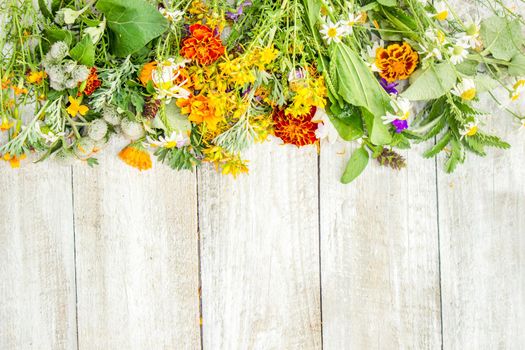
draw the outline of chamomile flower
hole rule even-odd
[[[183,19],[185,13],[183,12],[185,11],[174,10],[176,11],[169,11],[164,8],[162,8],[158,10],[169,22],[174,23],[178,22]]]
[[[441,1],[438,2],[433,5],[436,12],[436,13],[434,16],[437,20],[442,21],[446,20],[448,16],[449,12],[448,7],[445,2]]]
[[[458,33],[456,37],[458,38],[458,43],[462,46],[474,49],[479,48],[483,45],[480,39],[480,18],[472,19],[470,16],[465,22],[465,32]]]
[[[513,85],[512,90],[510,94],[510,97],[511,101],[517,101],[521,95],[525,92],[525,79],[520,79]]]
[[[436,58],[437,60],[441,60],[443,59],[442,54],[440,49],[436,47],[430,47],[422,44],[420,45],[422,49],[422,50],[418,52],[422,57],[423,55],[423,62],[432,58]]]
[[[156,140],[149,136],[146,137],[148,144],[154,147],[168,148],[175,148],[173,147],[181,148],[189,144],[189,137],[183,133],[174,131],[170,135],[165,137],[161,136]]]
[[[464,100],[468,101],[473,99],[476,95],[477,92],[474,81],[471,79],[464,79],[458,84],[457,84],[451,92],[455,95],[460,97]]]
[[[339,22],[334,24],[329,20],[328,19],[327,23],[323,24],[320,33],[323,34],[323,39],[327,41],[328,45],[329,44],[333,43],[331,42],[340,43],[342,38],[345,34],[344,30]]]
[[[425,37],[430,40],[430,42],[438,46],[439,47],[441,47],[447,43],[446,36],[444,32],[438,29],[428,28],[425,32]]]
[[[317,139],[322,140],[326,139],[331,145],[338,141],[339,137],[339,133],[338,132],[330,120],[330,119],[326,112],[323,108],[317,108],[316,112],[312,119],[312,122],[317,123],[317,130],[315,131],[315,135]]]
[[[179,69],[185,66],[186,60],[177,62],[172,58],[159,63],[156,68],[152,73],[152,79],[159,99],[166,99],[168,103],[173,98],[178,98],[186,99],[190,96],[190,92],[183,87],[187,81],[185,80],[179,83],[175,82],[180,74]]]
[[[410,101],[404,98],[399,98],[396,100],[392,100],[390,104],[395,113],[388,112],[382,118],[384,124],[392,124],[396,128],[396,132],[399,133],[404,130],[408,128],[408,120],[412,107]]]
[[[344,32],[344,33],[349,35],[353,34],[353,26],[361,21],[362,21],[363,15],[361,14],[357,14],[350,13],[348,19],[340,21],[339,23]]]
[[[472,120],[467,123],[466,123],[460,131],[461,138],[463,138],[466,136],[470,137],[475,135],[478,131],[479,125],[479,120],[475,119]]]
[[[468,55],[468,49],[463,43],[459,42],[457,44],[452,46],[448,48],[448,52],[450,56],[450,61],[455,65],[462,63],[464,60]]]

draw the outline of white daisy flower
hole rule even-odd
[[[185,11],[174,10],[176,11],[169,11],[164,8],[160,8],[159,11],[166,19],[172,23],[174,23],[178,22],[183,19],[185,13],[183,12]]]
[[[438,1],[438,2],[434,4],[434,6],[436,13],[434,16],[437,20],[442,21],[446,20],[448,16],[449,12],[449,11],[448,7],[444,1]]]
[[[351,35],[353,32],[353,27],[354,25],[362,20],[362,14],[358,14],[356,15],[352,13],[350,13],[348,19],[338,22],[345,33],[346,34]]]
[[[450,61],[455,65],[462,63],[464,60],[468,55],[468,48],[463,45],[461,44],[463,43],[458,42],[457,44],[448,48],[448,52],[450,55]]]
[[[398,97],[397,100],[392,100],[390,103],[395,113],[388,112],[382,118],[384,124],[389,124],[396,120],[408,120],[412,106],[409,100],[404,98]]]
[[[373,72],[380,72],[381,70],[375,65],[376,53],[378,49],[383,47],[385,43],[381,40],[377,41],[374,41],[372,47],[368,46],[366,49],[368,58],[367,57],[366,63]]]
[[[451,92],[455,95],[460,97],[464,100],[468,101],[473,99],[476,95],[477,92],[474,81],[471,79],[464,79],[458,84],[457,84]]]
[[[154,147],[171,148],[178,147],[176,148],[181,148],[189,144],[190,141],[188,136],[181,132],[177,132],[173,131],[170,135],[165,137],[161,136],[158,140],[156,140],[149,136],[146,137],[148,144]]]
[[[445,33],[443,31],[431,28],[428,28],[425,32],[425,36],[433,43],[440,47],[446,44],[447,42]]]
[[[329,19],[328,22],[322,25],[322,30],[321,28],[320,33],[324,35],[323,39],[327,41],[328,44],[331,44],[332,42],[339,43],[342,41],[341,40],[345,33],[343,29],[340,24],[341,23],[332,23]]]
[[[522,94],[523,93],[525,92],[525,79],[520,79],[514,84],[512,88],[512,92],[510,94],[511,101],[517,101]]]
[[[464,125],[464,126],[460,131],[461,138],[465,137],[466,136],[474,136],[478,131],[479,126],[479,122],[477,119],[473,119],[475,120],[471,121]]]
[[[481,19],[479,18],[473,19],[469,16],[465,23],[465,32],[458,33],[456,37],[458,38],[458,42],[463,46],[474,49],[482,46],[482,43],[480,39],[480,23]]]
[[[331,121],[325,110],[321,108],[317,108],[316,112],[312,119],[312,122],[318,123],[317,128],[315,132],[316,138],[322,140],[326,139],[331,145],[337,142],[339,138],[339,134],[334,126]]]

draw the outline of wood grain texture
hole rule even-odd
[[[21,169],[11,170],[5,161],[0,163],[0,191],[1,195],[0,208],[1,216],[0,225],[0,349],[76,349],[75,277],[71,171],[70,167],[61,167],[54,164],[31,164],[26,160]]]
[[[357,180],[349,185],[342,185],[339,180],[352,150],[335,145],[322,147],[320,181],[321,261],[324,349],[437,349],[441,347],[440,326],[439,275],[435,177],[434,161],[423,160],[417,151],[404,152],[408,163],[408,168],[398,172],[380,167],[373,162]]]
[[[465,164],[452,175],[438,172],[441,248],[444,349],[525,349],[525,190],[523,183],[525,176],[525,133],[517,133],[509,118],[500,112],[481,119],[487,124],[483,129],[497,132],[513,145],[511,149],[505,151],[488,149],[488,156],[482,160],[470,154]],[[496,107],[485,99],[482,108],[487,111],[496,111]]]
[[[201,255],[203,318],[203,344],[205,349],[320,349],[321,337],[318,237],[317,156],[314,148],[299,149],[267,143],[255,147],[246,155],[250,162],[250,174],[236,180],[216,174],[210,167],[199,171],[199,216],[201,239]]]
[[[116,156],[118,148],[112,146],[101,159],[101,165],[95,169],[91,169],[84,164],[74,167],[74,190],[78,295],[79,349],[200,349],[198,280],[198,252],[196,182],[196,174],[189,172],[176,172],[163,165],[154,166],[152,170],[141,173],[120,161]]]

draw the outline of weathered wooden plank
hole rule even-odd
[[[247,156],[250,161],[251,173],[236,180],[216,174],[210,167],[199,171],[199,217],[201,237],[201,261],[203,316],[203,344],[206,349],[320,349],[321,343],[320,300],[318,244],[317,154],[314,148],[299,150],[267,143],[253,148]]]
[[[509,118],[499,112],[485,119],[488,125],[482,129],[494,130],[513,145],[511,149],[506,151],[490,149],[486,158],[482,159],[472,156],[453,175],[447,175],[440,171],[438,175],[439,193],[443,313],[443,336],[445,349],[521,349],[525,348],[525,203],[525,189],[522,182],[525,177],[525,133],[517,133]],[[483,103],[486,111],[497,111],[494,105]]]
[[[200,349],[199,305],[198,286],[199,282],[196,186],[196,174],[189,172],[176,172],[163,165],[156,165],[152,170],[142,173],[126,165],[117,158],[115,149],[105,150],[100,166],[93,170],[83,164],[74,168],[74,193],[77,261],[79,349]]]
[[[439,270],[436,207],[435,170],[434,161],[423,160],[417,151],[404,152],[408,162],[408,168],[398,172],[371,164],[364,174],[351,184],[342,185],[339,180],[351,151],[348,147],[334,145],[321,148],[320,176],[321,262],[324,349],[437,349],[441,346],[440,331]]]
[[[23,164],[21,169],[11,170],[5,162],[0,163],[0,211],[2,215],[0,230],[0,349],[76,349],[75,273],[71,173],[71,168],[66,166],[62,167],[53,164]]]

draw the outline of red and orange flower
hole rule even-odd
[[[291,114],[286,114],[284,109],[276,109],[273,115],[274,127],[274,134],[283,140],[287,144],[292,144],[298,146],[303,146],[316,143],[317,139],[315,133],[317,129],[317,124],[312,121],[312,119],[316,112],[316,107],[311,107],[309,113],[295,116]]]
[[[218,60],[221,56],[225,54],[225,47],[223,46],[218,33],[214,33],[214,31],[205,25],[199,24],[194,24],[189,27],[191,35],[185,39],[184,39],[180,53],[183,57],[197,61],[200,65],[208,65],[213,63]]]
[[[87,96],[91,95],[94,91],[100,87],[102,82],[101,81],[98,77],[97,70],[95,67],[92,67],[89,75],[87,79],[86,84],[83,90],[83,93]],[[79,92],[79,97],[81,93],[82,92]]]

